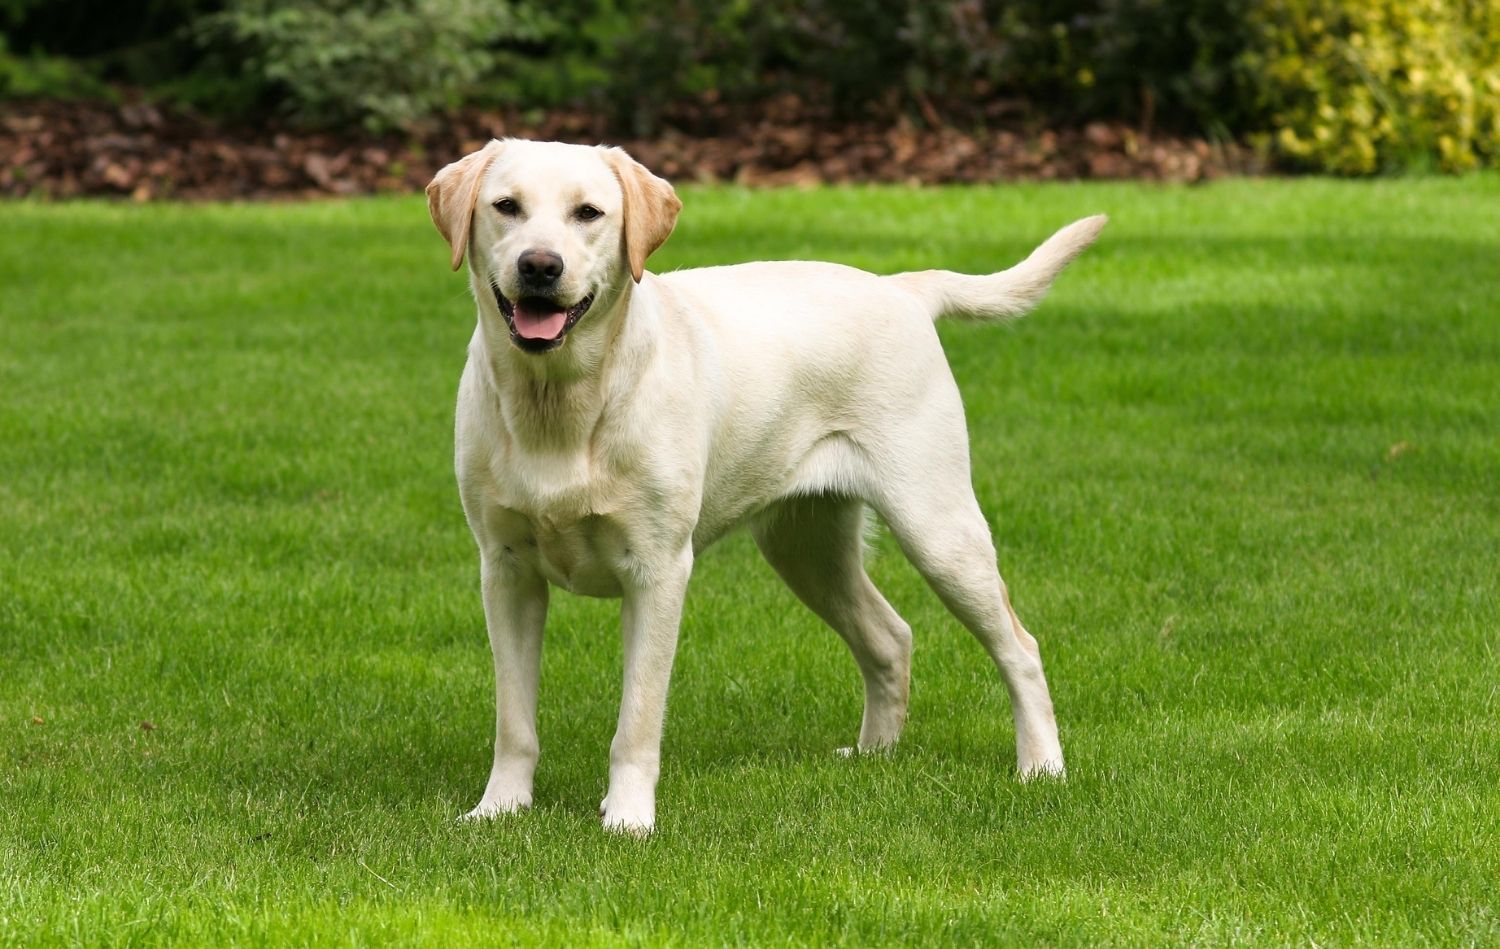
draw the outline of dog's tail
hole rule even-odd
[[[888,277],[923,300],[934,320],[947,317],[971,321],[994,321],[1021,316],[1040,302],[1059,273],[1097,238],[1109,218],[1101,214],[1079,220],[1059,230],[1033,251],[1025,260],[1005,271],[979,276],[937,270],[902,273]]]

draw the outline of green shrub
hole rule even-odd
[[[237,51],[245,67],[294,119],[310,124],[334,125],[358,121],[376,130],[401,127],[461,103],[477,82],[493,72],[496,46],[502,40],[526,39],[535,32],[523,6],[477,0],[230,0],[225,11],[200,20],[196,30],[209,51],[225,51],[224,60],[232,63]]]
[[[1059,76],[1058,97],[1072,103],[1074,117],[1152,122],[1185,131],[1225,135],[1245,122],[1248,112],[1242,76],[1235,65],[1248,40],[1247,12],[1252,0],[1073,0],[1040,5],[1053,14],[1051,29],[1058,52],[1037,62],[1034,56],[1027,68],[1033,70],[1054,61]]]
[[[1244,9],[1251,0],[756,0],[565,0],[546,5],[544,37],[516,58],[504,51],[495,92],[541,106],[582,99],[625,127],[648,131],[659,106],[706,93],[730,103],[753,102],[790,92],[844,117],[873,114],[888,119],[894,111],[971,125],[1024,103],[1046,122],[1098,118],[1151,119],[1180,129],[1208,129],[1242,120],[1242,93],[1234,63],[1247,44]]]
[[[1263,137],[1279,154],[1312,169],[1352,174],[1434,166],[1454,172],[1500,161],[1500,3],[1495,0],[1267,0],[1253,10],[1254,43],[1242,61],[1257,86],[1271,129]]]
[[[0,33],[0,98],[41,98],[64,99],[109,97],[109,89],[90,70],[76,60],[36,54],[16,55],[7,50],[6,36]]]
[[[925,6],[910,0],[564,0],[536,5],[540,29],[536,42],[502,52],[493,94],[510,104],[543,107],[581,103],[597,110],[613,124],[643,135],[656,130],[662,108],[705,96],[734,106],[757,102],[781,93],[794,93],[844,116],[865,113],[873,106],[889,106],[891,97],[921,68],[908,31],[913,12]],[[954,4],[940,1],[930,6],[943,9]]]
[[[117,82],[139,87],[152,86],[204,68],[187,25],[222,7],[222,0],[112,0],[108,5],[50,0],[0,0],[0,28],[13,55],[5,69],[14,78],[9,91],[0,88],[0,95],[22,95],[17,89],[32,88],[41,96],[110,98],[104,83]]]
[[[789,92],[846,117],[873,114],[889,119],[894,109],[966,124],[991,117],[997,105],[1025,98],[1043,119],[1067,121],[1097,117],[1139,118],[1146,114],[1177,127],[1207,127],[1234,113],[1238,99],[1233,63],[1244,47],[1243,0],[748,0],[561,0],[536,7],[542,25],[536,43],[503,54],[492,94],[506,102],[548,106],[582,101],[637,133],[653,130],[660,106],[707,93],[734,105]]]

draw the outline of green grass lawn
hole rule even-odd
[[[1070,768],[1067,783],[1016,783],[1012,730],[999,675],[884,537],[870,571],[916,631],[911,717],[903,746],[889,757],[836,758],[857,733],[861,687],[847,650],[782,588],[742,534],[703,555],[689,596],[665,739],[657,834],[646,842],[604,835],[597,819],[620,682],[617,604],[554,595],[544,658],[536,810],[484,825],[457,824],[488,776],[494,705],[474,553],[451,477],[452,405],[474,311],[419,198],[270,206],[0,205],[0,942],[154,943],[897,943],[1494,943],[1500,934],[1500,177],[1376,182],[1240,181],[1199,188],[1099,185],[797,191],[686,190],[686,213],[655,269],[763,258],[823,257],[883,272],[936,266],[984,273],[1011,264],[1059,225],[1099,210],[1114,221],[1036,313],[1012,327],[942,327],[969,413],[976,484],[1020,615],[1042,644]]]

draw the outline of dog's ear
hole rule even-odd
[[[618,180],[624,197],[622,237],[633,280],[639,283],[643,275],[645,262],[668,238],[674,229],[682,204],[670,183],[652,173],[621,149],[612,147],[602,149],[605,158]]]
[[[440,170],[426,188],[430,215],[439,232],[450,245],[452,270],[457,271],[462,265],[469,238],[472,218],[484,173],[503,148],[504,141],[492,140],[481,149],[465,156]]]

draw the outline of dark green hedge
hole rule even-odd
[[[593,109],[618,131],[650,135],[683,104],[713,102],[719,115],[788,93],[840,116],[977,124],[1022,116],[1050,124],[1112,119],[1217,137],[1256,138],[1284,157],[1309,167],[1360,173],[1414,165],[1460,168],[1494,163],[1500,0],[821,0],[514,0],[122,0],[107,6],[39,0],[0,0],[0,94],[97,94],[102,82],[124,82],[229,118],[277,113],[310,124],[398,128],[464,105]]]

